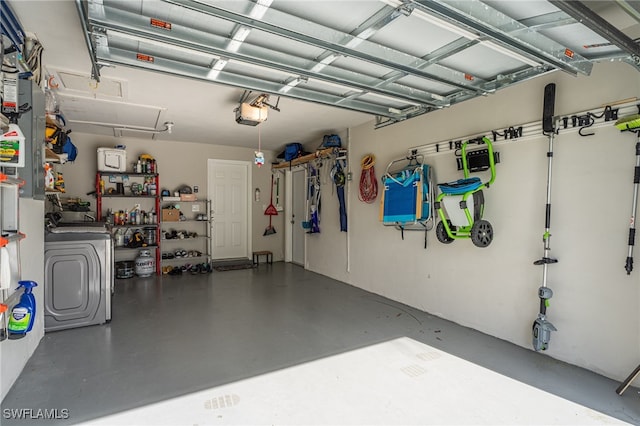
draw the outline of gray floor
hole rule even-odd
[[[254,269],[220,272],[204,275],[169,276],[117,281],[114,299],[114,315],[111,324],[63,331],[46,334],[24,371],[2,404],[1,408],[69,409],[69,418],[62,423],[75,423],[290,366],[399,337],[406,336],[562,397],[634,424],[640,424],[640,400],[637,388],[629,388],[621,398],[615,392],[618,383],[585,370],[556,361],[544,355],[519,347],[289,264],[275,263]],[[531,410],[544,409],[531,400]],[[1,424],[16,424],[21,422],[3,419]]]

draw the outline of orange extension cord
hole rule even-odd
[[[376,179],[374,166],[375,162],[375,155],[370,154],[363,157],[361,161],[362,170],[361,173],[360,184],[359,199],[364,202],[369,203],[373,203],[377,197],[378,191],[378,184]]]

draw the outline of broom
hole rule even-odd
[[[276,233],[275,229],[272,225],[272,217],[279,214],[278,213],[276,208],[273,204],[273,193],[274,177],[272,173],[271,180],[270,203],[266,209],[264,214],[269,216],[269,223],[268,227],[264,230],[263,236],[271,235]]]

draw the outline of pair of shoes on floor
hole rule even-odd
[[[182,270],[180,267],[168,267],[171,268],[169,272],[167,273],[170,275],[181,275],[183,271]]]
[[[212,268],[210,264],[205,262],[206,263],[197,264],[192,266],[190,270],[190,271],[192,275],[203,274],[211,273],[213,269]]]
[[[162,271],[163,275],[180,275],[182,272],[180,268],[178,266],[177,268],[172,266],[166,266],[162,268]]]
[[[205,273],[211,273],[213,270],[213,268],[211,264],[206,262],[201,264],[200,265],[200,272],[204,274]]]

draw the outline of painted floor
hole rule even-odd
[[[292,265],[279,262],[250,269],[199,275],[168,276],[117,281],[113,317],[111,324],[47,333],[2,405],[1,424],[288,424],[610,424],[620,421],[640,425],[640,398],[636,387],[629,388],[622,397],[615,393],[617,382],[514,345]]]
[[[611,417],[509,378],[408,338],[394,340],[214,388],[104,418],[91,424],[108,425],[172,425],[176,424],[259,425],[281,424],[286,425],[364,424],[369,425],[405,424],[418,425],[466,424],[487,425],[582,425],[627,424]]]

